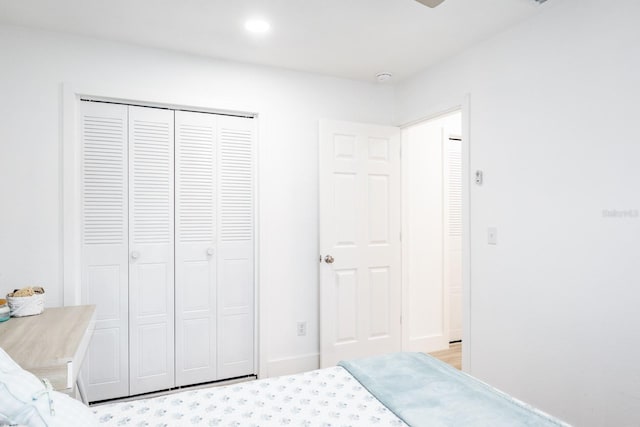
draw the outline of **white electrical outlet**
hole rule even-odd
[[[306,336],[307,332],[307,322],[298,322],[297,325],[297,335],[300,336]]]

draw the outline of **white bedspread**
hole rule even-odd
[[[124,426],[174,427],[191,426],[283,426],[407,426],[397,417],[361,386],[359,382],[340,366],[289,376],[253,381],[240,384],[182,392],[162,397],[92,407],[101,427]]]

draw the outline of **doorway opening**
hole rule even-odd
[[[405,127],[402,131],[402,255],[403,284],[402,295],[403,303],[402,344],[403,350],[430,353],[461,370],[462,364],[463,312],[463,210],[462,111],[458,110]]]

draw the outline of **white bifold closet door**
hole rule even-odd
[[[217,185],[216,168],[216,148],[217,116],[211,114],[176,111],[175,116],[176,148],[175,152],[176,218],[176,241],[175,250],[176,272],[176,386],[206,382],[217,379],[217,336],[216,301],[217,297],[216,262],[216,189]]]
[[[462,163],[461,150],[462,144],[461,140],[452,138],[443,138],[443,146],[444,220],[444,244],[443,248],[444,256],[444,281],[450,295],[449,326],[449,342],[462,340],[462,214]]]
[[[97,324],[83,373],[90,402],[255,374],[254,349],[254,182],[255,120],[249,118],[92,102],[81,102],[82,189],[82,302],[97,305]]]
[[[174,112],[170,110],[129,106],[129,278],[130,364],[130,394],[137,394],[174,387],[174,207]]]
[[[129,340],[128,309],[129,292],[128,287],[128,176],[127,170],[128,106],[93,102],[81,102],[80,132],[81,144],[80,160],[81,182],[81,254],[82,260],[81,283],[82,300],[84,304],[93,304],[97,307],[95,328],[83,367],[82,376],[91,400],[96,401],[129,394]]]
[[[254,188],[253,180],[254,160],[253,155],[256,135],[255,120],[248,118],[228,116],[218,116],[218,153],[217,172],[219,193],[217,199],[218,212],[217,261],[217,282],[218,296],[217,303],[218,319],[217,332],[219,343],[217,348],[218,362],[218,375],[220,379],[250,375],[256,372],[254,362]]]
[[[225,116],[203,113],[175,111],[176,139],[176,242],[175,246],[176,280],[176,386],[181,386],[254,374],[254,228],[253,151],[255,134],[254,119]]]

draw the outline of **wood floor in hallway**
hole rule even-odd
[[[462,365],[462,343],[453,343],[448,350],[444,350],[435,352],[429,354],[460,370]]]

